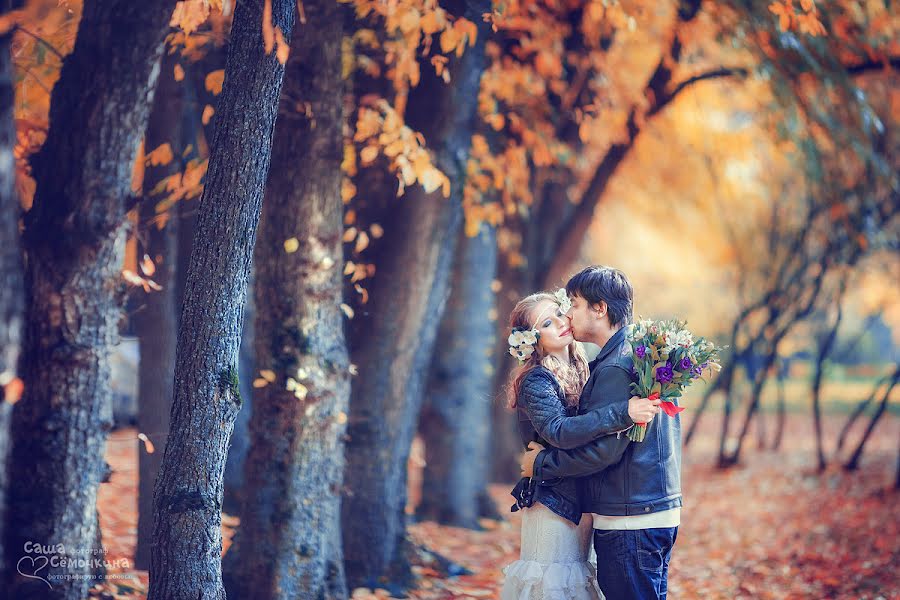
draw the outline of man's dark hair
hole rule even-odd
[[[598,304],[602,301],[607,304],[610,323],[614,326],[621,326],[631,323],[633,316],[633,289],[628,279],[622,271],[608,266],[589,266],[574,276],[566,283],[566,291],[571,296],[580,296],[592,305]]]

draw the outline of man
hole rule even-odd
[[[598,583],[608,600],[666,598],[668,565],[680,521],[682,501],[680,478],[681,453],[680,418],[662,416],[649,423],[643,443],[630,442],[625,434],[602,436],[583,446],[570,450],[544,449],[537,445],[523,457],[523,473],[543,483],[559,477],[578,477],[582,510],[593,513]],[[633,289],[623,272],[609,267],[592,265],[570,279],[565,288],[572,299],[572,309],[567,313],[576,340],[595,343],[603,349],[591,364],[591,374],[580,397],[579,415],[631,397],[632,366],[631,351],[624,327],[632,321]]]

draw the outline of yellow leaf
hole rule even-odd
[[[174,65],[174,77],[175,81],[181,81],[185,78],[185,73],[183,67],[179,64]]]
[[[382,237],[384,233],[383,228],[379,224],[375,223],[370,226],[370,232],[373,238],[378,239]]]
[[[140,264],[140,267],[142,271],[146,276],[151,277],[155,274],[155,265],[149,255],[145,254],[144,255]]]
[[[378,148],[372,145],[368,145],[360,152],[360,156],[363,165],[369,164],[377,158],[378,154]]]
[[[141,440],[144,444],[145,449],[148,454],[153,454],[155,451],[155,447],[147,435],[143,433],[139,433],[137,437]]]
[[[214,95],[217,95],[221,93],[224,80],[224,69],[219,69],[209,73],[205,78],[205,88]]]
[[[346,423],[347,423],[348,419],[347,414],[341,410],[336,417],[336,421],[340,424],[342,425]]]
[[[271,53],[274,47],[275,37],[274,28],[272,22],[272,9],[271,0],[265,0],[262,19],[262,31],[265,53],[267,54]]]
[[[356,227],[351,227],[344,231],[343,242],[348,243],[352,241],[356,238],[358,231]]]
[[[364,232],[359,232],[356,241],[355,252],[359,253],[363,251],[369,244],[369,239],[368,235]]]
[[[284,247],[285,251],[289,254],[296,252],[299,248],[299,241],[296,237],[292,237],[284,241]]]
[[[347,204],[355,197],[357,193],[357,189],[354,183],[345,177],[342,181],[341,194],[343,203]]]
[[[262,388],[268,385],[268,383],[265,379],[259,378],[253,380],[252,386],[255,388]]]
[[[274,383],[276,379],[276,374],[271,370],[266,369],[260,371],[260,375],[267,381],[271,383]]]
[[[145,163],[150,166],[154,166],[167,165],[172,161],[174,157],[172,149],[169,143],[163,143],[145,156]]]
[[[294,390],[294,394],[298,399],[303,400],[307,397],[308,393],[308,388],[300,383],[296,383],[296,386]]]
[[[205,105],[201,118],[203,125],[207,125],[215,112],[214,108],[210,105]]]
[[[449,53],[455,49],[461,40],[462,35],[457,29],[446,29],[441,33],[440,40],[440,45],[442,53]]]
[[[3,386],[4,397],[4,401],[10,404],[16,404],[21,398],[24,388],[24,383],[22,379],[18,377],[15,377]]]
[[[285,40],[280,27],[276,27],[275,29],[277,49],[276,52],[276,56],[280,64],[286,64],[289,54],[289,45]]]
[[[343,270],[343,275],[349,275],[355,271],[356,266],[352,261],[348,261],[345,265],[344,272]]]
[[[354,312],[352,308],[348,305],[344,303],[341,303],[340,307],[341,309],[347,317],[351,319],[353,318],[355,313]]]

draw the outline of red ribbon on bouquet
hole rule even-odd
[[[660,407],[668,416],[673,417],[685,410],[685,407],[680,407],[672,402],[668,401],[664,401],[660,403]],[[660,392],[655,392],[649,396],[648,399],[655,400],[660,398]]]
[[[685,407],[678,406],[670,401],[662,401],[660,407],[668,416],[673,417],[685,410]],[[654,392],[648,396],[648,400],[655,400],[659,399],[661,394],[658,392]],[[643,426],[647,423],[636,423],[639,425]]]

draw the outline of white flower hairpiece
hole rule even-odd
[[[513,328],[512,332],[508,338],[508,343],[510,347],[509,352],[512,356],[518,359],[520,363],[524,363],[534,352],[536,343],[540,337],[540,333],[535,329]]]
[[[556,300],[560,307],[560,311],[565,314],[570,310],[572,306],[571,301],[567,292],[565,288],[560,288],[553,294]]]

